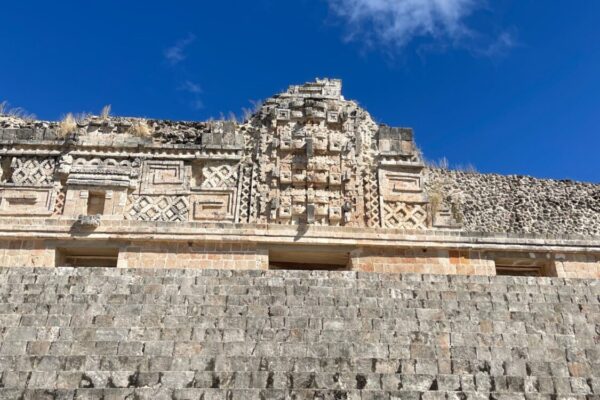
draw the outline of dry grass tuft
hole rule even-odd
[[[100,117],[105,120],[109,118],[110,116],[111,110],[111,106],[110,104],[103,106]]]
[[[72,113],[68,113],[59,123],[57,132],[58,136],[63,138],[76,131],[77,127],[77,122],[75,118]]]
[[[248,121],[254,115],[259,112],[264,102],[263,100],[250,100],[251,106],[252,107],[243,107],[242,110],[242,118],[244,122]]]
[[[24,109],[20,107],[11,107],[7,101],[2,101],[0,104],[0,116],[5,117],[9,117],[18,118],[27,121],[33,121],[37,118],[35,114],[29,113]]]
[[[138,137],[150,137],[151,135],[151,130],[146,121],[144,120],[135,120],[137,121],[133,121],[131,126],[128,131],[131,135]]]

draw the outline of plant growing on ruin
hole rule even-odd
[[[111,109],[111,105],[109,104],[107,105],[105,105],[102,109],[100,117],[105,120],[109,118],[110,117]]]
[[[77,128],[77,122],[75,118],[72,113],[68,113],[58,124],[57,135],[62,138],[66,137],[70,134],[74,133]]]
[[[33,114],[28,112],[24,109],[20,107],[11,107],[7,101],[2,101],[0,104],[0,117],[9,117],[18,118],[29,122],[34,121],[37,117]]]
[[[128,132],[132,135],[138,137],[142,137],[142,138],[151,136],[151,130],[147,123],[147,121],[141,119],[139,120],[132,121],[132,125],[129,127]]]

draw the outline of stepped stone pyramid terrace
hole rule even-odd
[[[0,399],[188,399],[475,400],[600,399],[600,184],[468,172],[425,166],[411,129],[380,125],[354,101],[344,99],[340,80],[316,79],[269,98],[245,121],[187,122],[103,116],[67,117],[59,122],[35,121],[7,115],[0,116]]]

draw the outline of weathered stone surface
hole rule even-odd
[[[453,209],[466,231],[532,233],[554,235],[576,234],[586,236],[600,236],[600,185],[566,180],[538,179],[526,176],[485,174],[439,169],[427,169],[425,173],[427,192],[439,194]]]
[[[597,280],[569,280],[554,278],[372,274],[351,272],[117,269],[95,268],[4,268],[0,270],[0,398],[157,398],[174,399],[221,398],[373,399],[556,398],[595,399],[600,393],[600,287]]]
[[[405,272],[472,275],[521,274],[576,278],[600,278],[600,184],[425,169],[412,129],[378,124],[357,102],[344,98],[340,79],[316,79],[270,97],[243,121],[167,121],[107,116],[71,117],[59,122],[33,121],[0,115],[0,266],[110,266],[144,268],[190,268],[229,269],[308,268],[400,273]]]

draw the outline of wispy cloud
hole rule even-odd
[[[179,40],[172,46],[166,49],[163,54],[165,58],[171,65],[176,65],[182,61],[186,58],[185,49],[190,45],[196,40],[196,35],[189,33],[186,37]]]
[[[185,80],[178,88],[178,90],[182,91],[187,93],[190,98],[191,96],[191,101],[189,101],[189,105],[192,109],[196,110],[200,110],[204,108],[204,103],[200,97],[200,95],[203,91],[200,85],[190,80]]]
[[[170,67],[171,72],[179,77],[179,82],[174,88],[181,93],[179,96],[181,101],[186,103],[192,110],[202,110],[205,106],[201,96],[203,92],[201,85],[192,80],[191,75],[188,71],[184,62],[187,57],[186,51],[191,44],[196,40],[196,36],[190,32],[186,37],[179,40],[172,46],[164,50],[163,54]]]
[[[189,80],[185,80],[179,87],[179,91],[180,90],[194,94],[198,94],[202,93],[202,89],[200,85],[196,83]]]
[[[477,47],[478,52],[485,53],[486,49],[493,51],[504,49],[512,44],[512,37],[507,33],[502,33],[498,39],[487,39],[488,44],[482,44],[484,35],[469,28],[464,20],[479,9],[486,5],[486,0],[327,0],[334,15],[340,18],[348,26],[346,39],[350,41],[360,41],[370,46],[379,46],[400,48],[417,38],[429,38],[438,41],[450,42],[455,45],[467,47]]]

